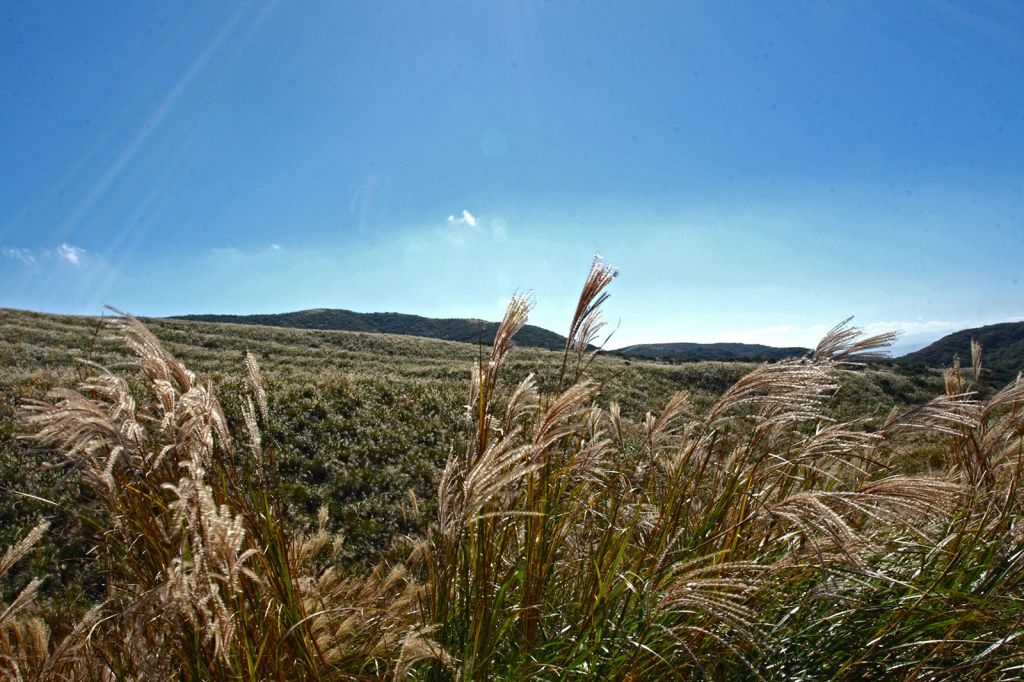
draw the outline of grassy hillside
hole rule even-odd
[[[811,358],[774,364],[705,361],[680,365],[601,355],[582,374],[557,351],[511,347],[509,332],[522,324],[529,306],[513,304],[492,348],[415,337],[161,320],[116,323],[117,336],[100,320],[0,310],[0,547],[15,546],[0,562],[0,670],[58,670],[69,679],[101,679],[113,670],[126,679],[750,679],[947,679],[1010,679],[1024,660],[1015,632],[1024,616],[1024,542],[1018,529],[1022,384],[981,403],[963,398],[973,379],[958,375],[947,398],[941,372],[901,365],[850,365],[857,333],[839,327]],[[595,320],[573,323],[579,348]],[[77,356],[110,368],[112,373],[72,361]],[[593,302],[605,284],[589,286]]]
[[[932,367],[940,367],[949,366],[955,356],[959,357],[962,363],[969,364],[971,357],[971,339],[979,342],[983,350],[983,366],[986,379],[997,385],[1005,384],[1014,378],[1018,372],[1024,370],[1024,322],[1009,322],[962,330],[948,335],[922,349],[899,358],[898,362],[909,365],[922,364]]]
[[[664,360],[686,362],[712,360],[759,362],[806,356],[811,349],[795,347],[780,348],[757,344],[731,343],[699,343],[680,342],[676,343],[643,344],[630,346],[616,350],[618,354]]]
[[[347,534],[351,557],[372,558],[388,548],[394,536],[411,529],[400,517],[408,489],[430,503],[435,497],[438,472],[449,451],[461,443],[452,439],[465,408],[466,386],[472,366],[489,350],[476,345],[398,335],[293,329],[151,318],[145,323],[175,356],[216,386],[230,416],[240,416],[238,367],[247,350],[254,353],[262,366],[276,419],[268,437],[278,444],[287,481],[285,489],[298,515],[309,517],[324,503],[332,510],[332,527]],[[54,315],[0,309],[0,477],[8,487],[45,497],[64,494],[53,471],[22,465],[36,456],[15,438],[14,409],[21,399],[42,397],[52,388],[74,385],[88,374],[78,357],[112,368],[127,368],[132,355],[108,328],[111,319]],[[589,372],[601,384],[604,403],[618,402],[623,419],[640,423],[647,411],[657,411],[676,391],[691,391],[695,407],[703,410],[756,365],[752,363],[707,361],[677,365],[599,354]],[[878,420],[893,406],[925,401],[942,388],[939,374],[873,366],[845,376],[831,409],[840,419],[870,411]],[[509,377],[535,376],[542,390],[555,389],[563,353],[535,348],[518,348],[507,363]],[[7,495],[0,505],[0,544],[19,526],[13,520],[31,518],[39,509]]]
[[[340,309],[312,309],[290,313],[246,315],[184,315],[176,318],[186,320],[308,329],[365,332],[415,336],[461,342],[492,344],[498,323],[472,319],[438,319],[398,313],[361,313]],[[539,327],[528,325],[517,336],[517,343],[522,346],[561,350],[565,345],[565,338],[555,333]]]
[[[401,519],[408,489],[429,502],[435,498],[438,472],[450,450],[462,444],[450,435],[459,433],[471,368],[485,349],[470,344],[388,334],[307,330],[155,319],[145,321],[167,348],[201,376],[212,379],[230,416],[240,417],[238,367],[247,349],[259,357],[276,419],[268,437],[279,445],[286,482],[285,491],[297,515],[309,518],[325,503],[330,509],[332,529],[346,533],[349,557],[371,559],[389,548],[392,538],[412,528]],[[85,358],[108,367],[127,368],[132,355],[107,327],[111,320],[0,310],[0,477],[7,487],[49,498],[66,494],[56,471],[24,465],[38,456],[15,437],[14,407],[25,398],[41,398],[52,388],[74,385],[89,373],[75,358]],[[676,391],[689,386],[704,405],[752,367],[717,363],[678,367],[598,357],[592,372],[606,384],[608,397],[619,401],[627,418],[637,419]],[[543,386],[554,387],[563,353],[533,348],[519,348],[508,368],[516,377],[534,373]],[[37,515],[39,508],[8,495],[0,495],[0,546],[23,521]]]

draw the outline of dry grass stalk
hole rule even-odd
[[[577,382],[595,357],[596,351],[587,354],[599,337],[606,324],[601,318],[601,308],[609,296],[605,290],[618,274],[617,269],[605,263],[599,255],[595,255],[590,269],[584,283],[569,329],[559,382],[560,389],[565,380],[570,353],[575,356],[575,364],[573,382]]]
[[[816,346],[812,356],[815,362],[829,361],[843,363],[868,361],[888,357],[884,350],[899,337],[899,332],[888,332],[865,338],[861,329],[849,325],[853,318],[850,317],[833,327]]]
[[[49,523],[44,521],[39,523],[20,540],[6,549],[4,553],[0,558],[0,579],[4,578],[13,565],[25,557],[37,544],[49,527]],[[15,618],[29,606],[34,600],[42,581],[34,577],[18,594],[13,601],[0,611],[0,635],[8,625],[14,622]]]

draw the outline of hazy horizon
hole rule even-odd
[[[868,333],[897,332],[898,338],[885,350],[891,358],[896,358],[921,349],[951,333],[969,328],[965,327],[955,329],[926,331],[909,334],[896,327],[888,327],[883,323],[876,323]],[[648,341],[638,344],[624,344],[616,341],[617,332],[615,323],[613,322],[605,330],[605,335],[598,340],[604,350],[612,352],[631,346],[650,344],[687,343],[712,344],[721,343],[740,343],[773,347],[797,347],[814,348],[818,339],[806,344],[767,344],[754,340],[740,340],[733,338],[711,338],[700,341],[689,339],[668,339]],[[161,317],[165,319],[179,318],[195,315],[246,315],[247,313],[184,312]],[[415,312],[401,311],[385,311],[350,311],[362,314],[390,314],[419,315]],[[98,317],[114,315],[115,311],[105,308],[100,313],[80,313],[86,316]],[[78,313],[65,313],[49,311],[42,311],[26,308],[13,308],[17,310],[62,315],[75,315]],[[470,318],[452,318],[478,320],[494,324],[499,321],[498,317],[489,318],[474,317]],[[974,325],[979,327],[1002,322],[1024,322],[1020,317],[996,322]],[[281,311],[255,314],[275,314],[301,312],[308,310],[329,310],[324,308],[290,311]],[[565,329],[546,328],[550,331],[564,335]],[[139,317],[149,317],[140,313]],[[856,327],[856,320],[852,321]],[[311,330],[316,328],[303,328]]]
[[[1024,247],[1024,10],[1010,2],[938,3],[875,3],[552,5],[537,3],[344,4],[208,3],[194,7],[7,3],[0,15],[0,307],[94,315],[107,303],[142,316],[273,313],[320,307],[497,320],[513,291],[532,291],[538,304],[529,322],[562,334],[594,252],[621,269],[605,313],[616,333],[609,346],[681,341],[813,346],[822,333],[851,314],[868,331],[904,330],[895,351],[965,328],[1024,319],[1020,273]]]

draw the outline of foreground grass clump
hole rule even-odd
[[[1018,380],[982,404],[958,366],[948,376],[946,394],[918,408],[839,422],[825,415],[844,374],[892,337],[864,338],[844,324],[831,331],[808,358],[759,366],[707,407],[681,392],[641,420],[629,420],[616,403],[602,405],[600,385],[589,378],[605,289],[616,273],[597,261],[587,279],[556,376],[509,381],[511,339],[525,323],[531,303],[517,296],[509,306],[489,354],[475,363],[463,430],[441,476],[434,517],[398,558],[373,568],[342,568],[335,558],[341,547],[322,515],[317,529],[299,532],[280,494],[282,469],[266,392],[255,358],[247,356],[240,427],[233,432],[215,395],[130,317],[117,322],[139,360],[146,395],[97,365],[76,392],[59,388],[48,401],[27,404],[24,418],[37,441],[62,453],[86,492],[76,513],[93,535],[95,560],[103,566],[102,599],[71,626],[50,630],[44,605],[32,605],[38,582],[19,587],[0,608],[0,669],[17,680],[66,676],[78,679],[610,679],[1013,678],[1024,670],[1024,552],[1019,485],[1024,454],[1024,381]],[[28,553],[42,526],[0,559],[4,571]],[[980,349],[975,350],[970,375],[980,377]]]

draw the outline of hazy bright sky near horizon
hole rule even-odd
[[[733,341],[811,345],[828,327],[850,315],[871,330],[900,326],[911,340],[985,323],[1024,318],[1024,7],[1014,2],[482,2],[60,3],[8,0],[0,7],[0,307],[99,315],[105,302],[141,315],[279,312],[318,307],[498,319],[511,292],[531,289],[538,303],[530,322],[563,333],[594,252],[620,268],[605,315],[619,327],[609,346],[666,341]]]

